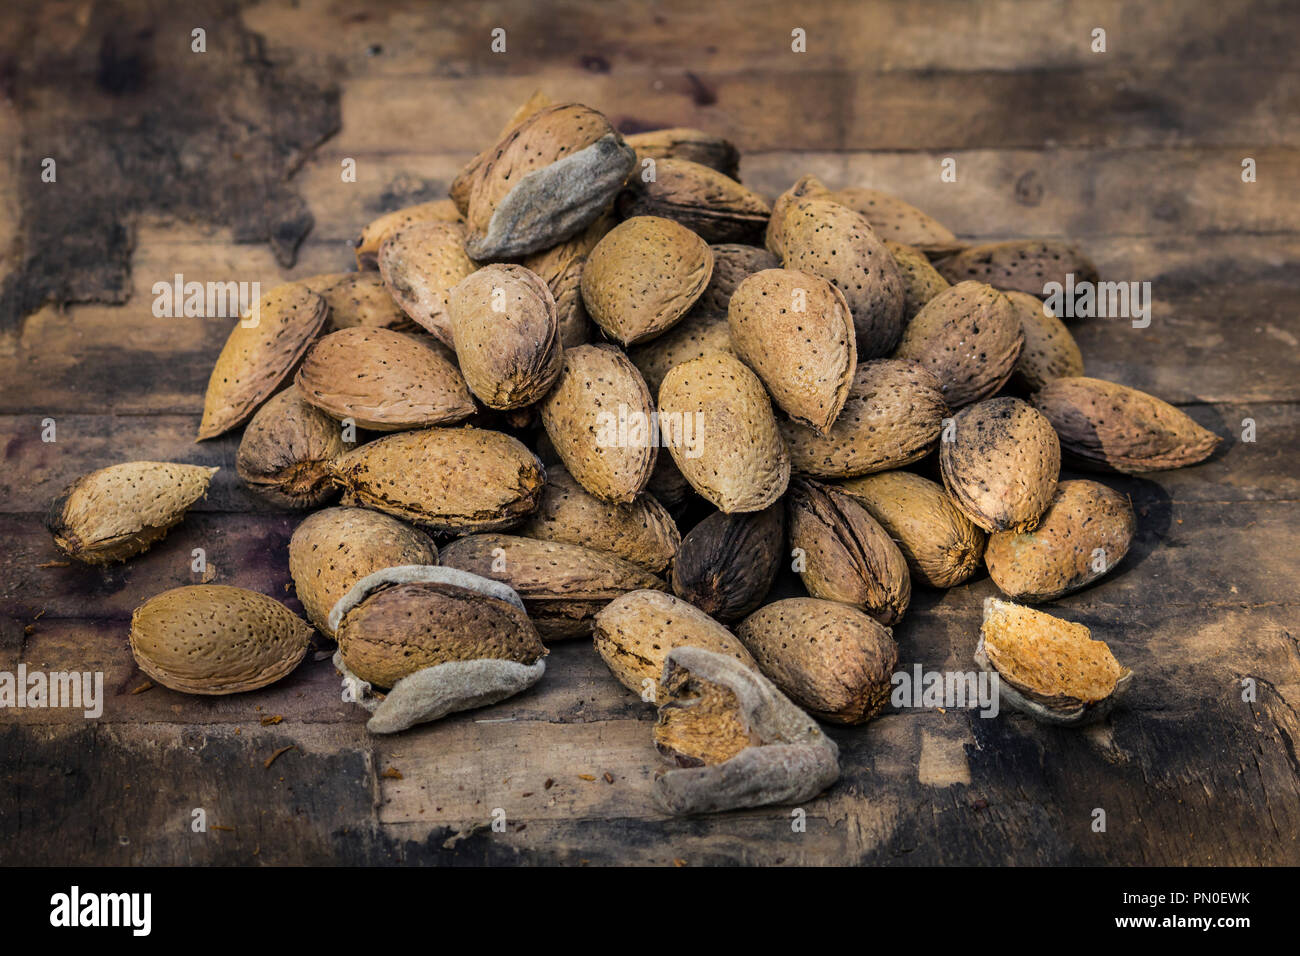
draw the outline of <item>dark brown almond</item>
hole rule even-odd
[[[969,280],[981,281],[1001,290],[1018,291],[1045,298],[1049,293],[1046,287],[1050,282],[1065,285],[1067,275],[1072,273],[1075,286],[1084,282],[1095,283],[1099,277],[1095,265],[1073,245],[1059,240],[1019,240],[971,246],[952,256],[938,260],[935,264],[938,271],[953,284]]]
[[[463,224],[435,221],[418,223],[390,233],[378,251],[378,267],[386,288],[394,300],[415,323],[432,334],[449,347],[454,344],[447,312],[448,299],[452,288],[479,268],[465,251],[466,229]]]
[[[727,175],[705,165],[682,159],[664,158],[642,166],[629,180],[629,187],[618,196],[618,212],[625,218],[636,216],[658,216],[676,221],[712,243],[761,241],[771,211],[762,198]]]
[[[738,179],[739,153],[736,147],[728,140],[698,129],[677,127],[650,131],[626,136],[625,142],[636,151],[638,161],[637,170],[643,169],[644,159],[675,159],[686,160],[706,166],[734,179]]]
[[[746,514],[714,513],[702,521],[683,539],[672,570],[672,591],[716,619],[725,623],[742,617],[756,609],[770,590],[785,553],[784,510],[779,502],[762,511]]]
[[[236,473],[255,493],[280,506],[295,508],[316,507],[336,496],[339,491],[332,481],[331,465],[346,449],[339,424],[323,412],[305,401],[296,387],[290,387],[273,397],[259,409],[244,431],[236,457]]]

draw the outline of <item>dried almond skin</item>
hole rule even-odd
[[[907,563],[912,581],[936,588],[949,588],[966,581],[977,571],[985,549],[986,535],[956,505],[943,487],[918,475],[902,471],[888,471],[844,481],[838,486],[862,505],[898,545]]]
[[[626,190],[618,196],[617,208],[624,219],[636,216],[658,216],[678,222],[711,243],[761,241],[771,212],[762,198],[729,176],[708,166],[682,159],[664,158],[655,161],[655,177],[648,181],[641,175],[633,175]]]
[[[978,526],[988,532],[1033,530],[1051,501],[1056,488],[1060,470],[1060,444],[1050,422],[1031,406],[1017,398],[1001,397],[963,408],[954,418],[952,440],[940,443],[940,464],[944,484],[957,507]]]
[[[948,409],[936,378],[917,362],[892,359],[880,359],[858,363],[844,406],[826,436],[804,425],[788,421],[780,421],[780,429],[790,452],[794,472],[822,477],[851,477],[901,467],[924,458],[937,444]]]
[[[994,584],[1011,599],[1033,603],[1051,600],[1085,587],[1113,569],[1126,555],[1136,530],[1136,519],[1131,504],[1123,495],[1095,481],[1071,480],[1059,482],[1053,499],[1035,531],[1020,533],[1005,531],[990,536],[984,559]]]
[[[953,232],[925,213],[894,195],[878,190],[861,187],[849,187],[830,192],[827,198],[846,206],[864,216],[878,236],[885,240],[914,247],[926,255],[955,252],[963,247]]]
[[[719,621],[726,623],[743,617],[757,608],[770,590],[785,555],[784,510],[779,502],[760,512],[730,515],[718,511],[705,518],[684,538],[673,565],[671,581],[674,593]]]
[[[718,243],[710,246],[714,261],[714,267],[707,286],[688,314],[686,320],[699,315],[727,315],[730,299],[735,290],[747,277],[763,270],[779,268],[781,262],[773,253],[761,247],[736,243]]]
[[[898,343],[903,327],[905,292],[903,281],[893,257],[863,216],[846,207],[827,199],[813,198],[796,201],[786,210],[783,225],[782,267],[819,276],[834,284],[843,294],[853,315],[858,357],[868,359],[888,355]]]
[[[991,286],[966,280],[942,292],[929,301],[909,323],[895,352],[894,357],[922,362],[939,379],[945,399],[951,408],[956,408],[990,397],[1005,385],[1015,368],[1024,343],[1024,336],[1018,312],[1008,297]]]
[[[749,653],[726,628],[689,603],[659,590],[640,590],[627,593],[615,599],[596,615],[593,636],[595,648],[615,676],[624,686],[638,694],[644,694],[661,678],[667,653],[676,647],[688,645],[716,652],[733,658],[743,665],[756,669],[756,665]]]
[[[516,525],[535,509],[546,477],[540,460],[519,441],[503,433],[469,427],[438,427],[416,431],[401,432],[376,439],[344,455],[335,466],[335,479],[357,505],[378,510],[434,531],[450,533],[497,530]]]
[[[610,553],[654,573],[661,573],[675,557],[682,542],[681,534],[668,510],[649,493],[640,494],[631,503],[609,503],[590,494],[560,464],[548,465],[546,485],[537,509],[518,530],[518,534],[533,538],[579,545]]]
[[[935,261],[936,269],[954,285],[972,279],[1005,291],[1018,291],[1043,298],[1049,294],[1044,287],[1049,283],[1056,282],[1064,286],[1067,274],[1073,274],[1076,286],[1082,282],[1095,283],[1099,277],[1096,266],[1073,245],[1057,240],[1017,240],[971,246],[954,255]]]
[[[51,503],[45,521],[57,548],[64,554],[90,565],[104,565],[122,561],[149,548],[180,522],[189,508],[206,494],[210,480],[219,469],[187,464],[142,461],[123,463],[90,472],[76,480]]]
[[[541,401],[541,417],[547,436],[567,470],[588,492],[604,501],[628,504],[644,491],[654,467],[658,451],[658,435],[651,432],[653,405],[650,393],[636,368],[622,352],[609,345],[588,345],[569,350],[563,353],[563,368],[551,392]],[[628,422],[626,437],[619,434],[620,417]]]
[[[984,603],[984,618],[974,658],[981,669],[999,674],[999,699],[1040,721],[1059,726],[1077,726],[1105,718],[1132,682],[1132,671],[1120,665],[1104,642],[1093,640],[1087,628],[1029,608],[988,597]]]
[[[466,229],[463,224],[434,221],[414,224],[388,234],[378,251],[378,267],[384,283],[392,298],[415,323],[432,334],[448,347],[453,346],[453,338],[447,313],[448,299],[452,288],[479,268],[465,251]]]
[[[296,366],[321,331],[328,315],[328,306],[322,298],[297,282],[276,287],[262,297],[255,312],[235,325],[215,363],[207,388],[198,436],[200,441],[217,436],[247,421],[261,404],[290,379]]]
[[[1138,474],[1187,466],[1203,461],[1212,454],[1222,439],[1199,425],[1179,409],[1137,389],[1090,377],[1067,377],[1048,382],[1033,397],[1034,405],[1046,416],[1060,438],[1061,448],[1069,462],[1096,470]]]
[[[328,622],[331,609],[358,581],[383,568],[405,565],[437,565],[438,552],[431,538],[423,532],[377,511],[352,507],[333,507],[310,514],[297,528],[289,542],[289,568],[296,592],[309,621],[326,636],[334,637]]]
[[[383,283],[382,277],[375,271],[364,271],[320,275],[300,280],[301,284],[325,299],[329,312],[327,327],[329,331],[358,327],[383,328],[401,332],[419,332],[419,328],[394,301]]]
[[[133,612],[129,640],[132,653],[141,670],[155,681],[171,689],[189,694],[220,695],[250,691],[274,683],[292,672],[306,654],[313,629],[279,602],[262,594],[240,588],[218,585],[198,585],[175,588],[155,596]]]
[[[641,373],[652,395],[657,395],[667,373],[675,366],[713,352],[735,354],[726,314],[699,314],[693,311],[666,332],[649,341],[628,349],[628,356]]]
[[[884,529],[857,501],[836,487],[795,478],[786,499],[790,549],[802,553],[804,563],[800,575],[810,596],[857,606],[884,625],[891,626],[901,620],[911,598],[910,576],[902,552]]]
[[[669,699],[661,705],[655,729],[656,748],[682,768],[657,775],[654,781],[655,798],[668,812],[683,815],[806,801],[832,785],[839,777],[838,749],[816,724],[759,672],[731,658],[699,647],[688,646],[672,649],[664,663],[663,686]]]
[[[482,268],[453,288],[449,301],[449,314],[459,365],[471,390],[487,407],[503,411],[530,405],[547,393],[562,369],[562,348],[555,300],[547,284],[534,273],[520,265],[496,264]]]
[[[295,385],[271,398],[260,408],[244,431],[236,457],[236,474],[258,495],[282,507],[299,508],[316,507],[338,494],[331,477],[331,465],[346,449],[339,424],[323,412],[305,401]]]
[[[450,201],[462,217],[468,212],[470,193],[481,167],[493,154],[494,146],[477,155],[458,175],[449,187]],[[550,97],[540,91],[534,91],[530,98],[521,105],[506,123],[497,138],[498,142],[520,126],[527,119],[542,109],[554,105]]]
[[[814,275],[782,269],[760,271],[744,280],[730,299],[728,318],[732,344],[740,358],[760,376],[776,404],[792,418],[826,436],[846,401],[857,365],[853,319],[843,295],[829,282]]]
[[[898,649],[889,630],[866,614],[846,604],[812,598],[792,598],[771,603],[747,617],[736,629],[737,636],[755,658],[763,674],[797,705],[816,718],[842,724],[863,724],[878,714],[889,700],[892,675],[898,664]]]
[[[1041,389],[1052,379],[1084,375],[1084,366],[1080,349],[1063,322],[1048,310],[1042,300],[1025,293],[1012,291],[1006,294],[1020,318],[1024,339],[1024,344],[1014,370],[1015,378],[1031,391]]]
[[[564,348],[570,348],[590,342],[592,335],[592,323],[588,317],[581,293],[581,277],[587,258],[594,247],[616,224],[611,211],[606,210],[584,230],[569,239],[549,248],[525,257],[522,264],[546,282],[555,300],[561,341]]]
[[[331,333],[317,342],[305,357],[296,377],[296,385],[305,400],[339,421],[350,419],[362,428],[385,432],[460,422],[475,412],[475,406],[465,381],[455,363],[445,356],[435,342],[387,329],[358,327]]]
[[[500,534],[481,534],[462,537],[443,547],[442,564],[506,583],[518,593],[544,642],[590,635],[594,616],[614,598],[634,590],[649,589],[666,590],[666,584],[652,573],[617,556],[574,544]]]
[[[757,376],[734,356],[714,352],[671,368],[659,391],[660,426],[669,432],[668,448],[678,469],[697,493],[725,513],[762,511],[784,494],[790,475],[790,456],[781,435],[767,394]]]
[[[675,222],[659,217],[639,216],[623,221],[600,240],[588,257],[582,273],[581,292],[589,316],[610,338],[625,346],[649,339],[669,329],[685,315],[707,286],[713,269],[713,252],[701,237]]]
[[[911,321],[926,303],[950,287],[950,283],[935,270],[929,259],[921,250],[886,239],[884,244],[894,258],[904,285],[904,325]]]
[[[828,198],[830,191],[819,178],[809,175],[804,175],[785,192],[780,195],[774,203],[765,236],[765,247],[780,259],[785,256],[785,225],[788,214],[799,201],[810,198]]]
[[[739,151],[730,141],[698,129],[678,127],[650,131],[626,136],[624,141],[635,150],[637,157],[637,170],[644,169],[644,159],[673,159],[686,160],[706,166],[733,179],[738,179]]]
[[[383,242],[389,235],[420,223],[435,222],[462,223],[464,218],[451,200],[436,200],[403,208],[383,214],[365,227],[355,243],[355,251],[358,270],[372,271],[378,268],[378,254]]]

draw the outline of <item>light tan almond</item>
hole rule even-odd
[[[418,223],[390,233],[378,250],[378,266],[385,285],[394,300],[415,323],[449,346],[454,345],[446,308],[451,289],[479,268],[465,251],[466,228],[461,224],[436,221]]]

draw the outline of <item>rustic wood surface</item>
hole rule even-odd
[[[61,710],[0,711],[0,863],[220,863],[1300,864],[1300,544],[1300,374],[1300,190],[1299,8],[1288,2],[886,0],[882,2],[343,3],[317,0],[211,3],[31,3],[0,23],[0,446],[0,669],[103,671],[107,700],[100,720]],[[1149,329],[1101,319],[1074,325],[1090,373],[1151,390],[1226,439],[1211,461],[1183,471],[1107,481],[1133,497],[1141,534],[1121,568],[1101,584],[1056,603],[1065,615],[1090,625],[1138,675],[1126,707],[1090,730],[1051,730],[1010,712],[988,721],[966,711],[900,710],[858,729],[829,728],[842,751],[842,781],[807,807],[806,833],[780,807],[685,821],[663,817],[651,801],[653,711],[616,683],[585,641],[555,645],[543,683],[516,699],[389,738],[369,737],[322,648],[285,681],[255,693],[204,700],[145,685],[125,643],[131,609],[161,590],[191,582],[190,549],[206,548],[210,579],[274,594],[296,610],[285,545],[300,516],[262,505],[234,479],[235,436],[193,444],[206,378],[230,321],[152,318],[152,283],[173,277],[275,281],[352,268],[351,239],[378,212],[442,195],[456,171],[535,88],[605,110],[625,131],[691,124],[729,135],[742,149],[744,181],[771,197],[803,173],[896,191],[967,237],[1074,236],[1110,279],[1151,281],[1156,305]],[[221,466],[210,495],[160,546],[126,564],[102,570],[62,563],[39,519],[53,494],[82,472],[126,459],[182,460]],[[989,581],[986,577],[944,593],[918,591],[898,634],[902,666],[968,670]],[[40,161],[57,158],[58,184],[40,182]],[[507,29],[508,53],[491,54],[489,32]],[[192,28],[207,29],[208,53],[190,53]],[[939,182],[942,158],[957,159],[958,182]],[[808,53],[789,52],[794,27],[807,30]],[[1107,53],[1090,51],[1092,28],[1107,29]],[[1242,158],[1257,159],[1258,182],[1241,182]],[[190,831],[195,807],[207,810],[209,832]],[[339,180],[345,158],[357,160],[357,183]],[[57,420],[57,443],[40,441],[45,418]],[[486,827],[496,807],[507,815],[504,833]],[[1257,681],[1258,700],[1242,702],[1245,677]],[[1257,422],[1257,441],[1241,441],[1245,418]],[[1106,810],[1107,831],[1093,832],[1094,809]]]

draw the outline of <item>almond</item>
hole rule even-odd
[[[675,366],[713,352],[735,355],[726,314],[698,314],[694,311],[664,333],[647,342],[628,349],[628,356],[641,373],[652,395],[657,395],[667,373]]]
[[[896,196],[879,190],[860,187],[851,187],[829,192],[827,198],[846,206],[863,215],[882,239],[914,247],[929,255],[954,252],[962,247],[953,232],[925,213]]]
[[[763,236],[771,210],[762,198],[727,175],[708,166],[682,159],[664,158],[654,162],[653,176],[647,167],[630,179],[628,188],[618,196],[617,209],[624,218],[636,216],[656,216],[676,221],[712,243],[759,241]]]
[[[904,290],[904,325],[911,321],[925,304],[950,287],[949,282],[940,275],[923,252],[914,247],[900,244],[886,239],[885,245],[893,257],[903,282]]]
[[[736,147],[728,140],[698,129],[677,127],[650,131],[626,136],[625,141],[637,153],[637,169],[644,169],[644,160],[648,158],[656,160],[671,159],[686,160],[706,166],[734,179],[738,179],[739,153]]]
[[[417,224],[433,222],[462,223],[462,215],[451,200],[442,199],[407,207],[383,214],[367,225],[354,245],[358,270],[374,270],[378,268],[378,254],[383,242],[389,235]]]
[[[700,315],[726,315],[732,294],[742,281],[754,273],[780,267],[780,261],[773,253],[761,247],[734,243],[723,243],[710,246],[714,260],[713,271],[707,286],[688,314],[687,319]]]
[[[1025,342],[1014,370],[1015,378],[1030,390],[1042,389],[1052,379],[1083,375],[1084,369],[1081,351],[1063,322],[1051,312],[1042,300],[1025,293],[1012,291],[1006,294],[1020,317]]]
[[[952,283],[975,280],[989,284],[1001,290],[1024,292],[1042,298],[1047,296],[1046,284],[1056,282],[1065,285],[1067,274],[1073,274],[1075,285],[1084,282],[1095,283],[1099,277],[1095,265],[1074,246],[1058,240],[1019,240],[971,246],[954,255],[935,262],[937,270]]]
[[[301,280],[301,284],[322,297],[329,308],[328,331],[356,327],[384,328],[404,332],[421,331],[394,301],[384,284],[381,276],[375,270],[321,275]]]
[[[394,300],[414,322],[450,347],[454,344],[447,309],[451,289],[478,268],[465,252],[466,229],[460,223],[426,222],[415,224],[389,234],[379,249],[378,266],[385,286]]]
[[[527,256],[523,261],[524,266],[535,273],[546,282],[555,300],[561,341],[565,349],[588,343],[592,336],[592,324],[587,314],[581,293],[581,276],[589,253],[616,223],[613,217],[607,210],[580,233],[548,249]]]
[[[346,451],[339,424],[323,412],[305,401],[296,387],[291,387],[274,396],[260,408],[244,431],[236,457],[236,474],[258,495],[282,507],[305,508],[318,506],[338,494],[331,477],[331,463]]]
[[[495,146],[477,155],[457,176],[448,189],[452,203],[463,217],[468,211],[470,194],[482,166],[493,154]],[[531,116],[543,109],[554,105],[550,97],[540,91],[535,92],[517,109],[502,129],[497,138],[498,142],[505,138]]]
[[[827,198],[830,191],[819,178],[809,175],[804,175],[774,201],[765,236],[765,247],[779,258],[785,255],[785,230],[787,215],[796,204],[802,200],[812,198]]]
[[[672,569],[672,587],[674,592],[718,621],[729,622],[745,616],[759,606],[771,588],[784,556],[784,510],[779,502],[760,512],[730,515],[717,511],[696,525],[683,540]]]

